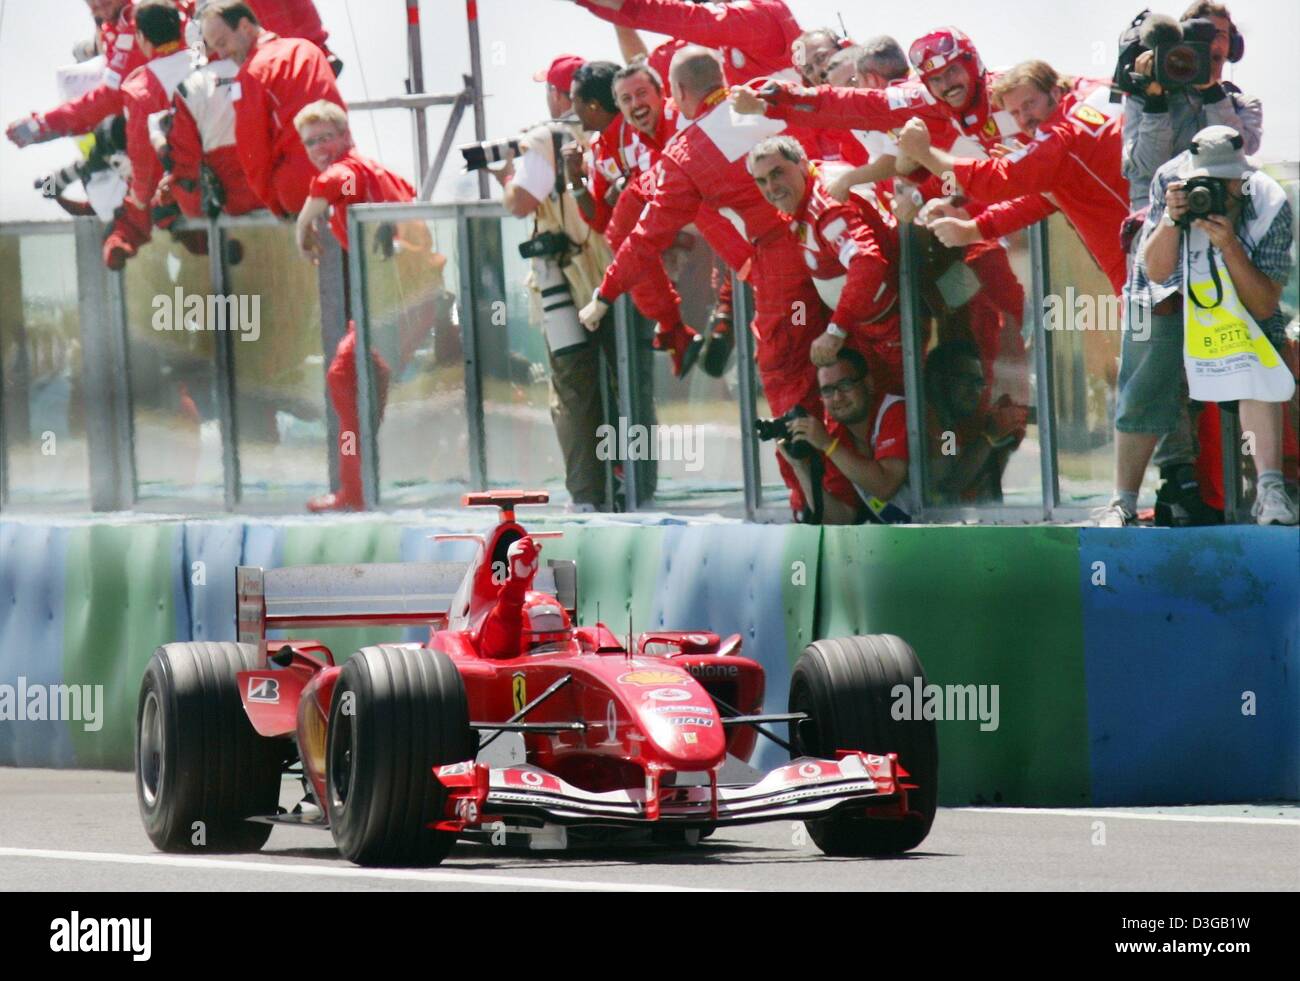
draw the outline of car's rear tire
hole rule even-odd
[[[248,821],[249,817],[277,813],[285,743],[257,735],[242,705],[235,672],[257,668],[258,651],[254,645],[225,642],[191,642],[166,645],[155,650],[142,679],[136,719],[134,757],[137,798],[146,832],[154,844],[164,851],[246,852],[261,849],[272,830],[269,824]]]
[[[897,854],[916,847],[929,834],[937,803],[938,755],[935,721],[923,719],[897,720],[891,713],[894,686],[905,685],[910,692],[916,677],[924,687],[926,678],[918,658],[906,642],[894,635],[871,635],[816,641],[805,649],[792,674],[788,711],[807,713],[809,720],[791,724],[792,756],[833,757],[837,749],[853,749],[881,755],[894,751],[918,790],[909,792],[909,810],[915,813],[902,821],[865,818],[859,811],[841,810],[825,818],[806,821],[807,831],[824,853],[831,855],[860,856]]]
[[[457,834],[432,830],[427,826],[443,818],[446,794],[432,774],[433,767],[474,758],[475,747],[462,678],[451,660],[441,652],[395,646],[365,647],[350,658],[337,679],[330,708],[327,750],[327,808],[336,845],[344,856],[357,864],[371,866],[424,866],[440,864],[455,842]]]

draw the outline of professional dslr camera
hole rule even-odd
[[[1187,197],[1187,211],[1177,223],[1185,228],[1190,226],[1193,221],[1212,215],[1226,215],[1228,194],[1226,182],[1220,178],[1206,177],[1195,177],[1186,181],[1182,189]]]
[[[1203,86],[1210,82],[1212,69],[1210,49],[1216,33],[1215,23],[1205,18],[1197,18],[1180,23],[1165,15],[1152,14],[1149,9],[1139,14],[1120,38],[1120,54],[1112,83],[1114,88],[1129,95],[1143,97],[1148,84],[1153,81],[1159,84],[1167,91]],[[1137,58],[1147,51],[1154,52],[1153,74],[1149,77],[1134,71]],[[1242,45],[1239,34],[1234,33],[1234,46],[1230,60],[1239,60]]]
[[[573,243],[565,233],[557,231],[539,233],[518,245],[518,250],[521,257],[527,259],[553,257],[558,259],[569,255],[574,247]]]
[[[506,139],[467,144],[457,147],[463,157],[467,172],[481,170],[493,164],[505,162],[514,159],[523,153],[522,142],[518,137]]]
[[[808,413],[802,406],[796,405],[782,416],[768,420],[756,419],[754,425],[754,433],[761,442],[777,440],[783,443],[782,447],[791,458],[802,459],[814,456],[815,448],[805,440],[795,442],[791,438],[790,423],[797,419],[807,417]]]

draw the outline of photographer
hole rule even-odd
[[[606,317],[590,336],[578,321],[575,300],[592,296],[612,258],[604,238],[589,227],[565,179],[562,148],[574,142],[585,149],[586,139],[581,125],[573,116],[573,79],[585,61],[574,55],[561,55],[533,78],[546,84],[547,108],[552,121],[531,128],[520,138],[520,156],[489,172],[502,185],[504,208],[518,218],[533,217],[533,235],[525,245],[532,267],[527,284],[533,298],[533,317],[542,324],[547,346],[551,388],[550,411],[565,462],[566,486],[575,512],[605,509],[604,463],[597,457],[598,428],[607,421],[600,385],[601,349],[613,364],[614,338],[611,320]],[[653,486],[643,488],[643,498],[653,495]],[[648,462],[637,469],[654,473]]]
[[[1132,302],[1153,308],[1181,290],[1185,319],[1156,318],[1141,359],[1130,359],[1127,345],[1122,363],[1116,425],[1132,452],[1118,456],[1116,499],[1097,515],[1102,526],[1134,524],[1140,482],[1158,437],[1177,427],[1179,377],[1186,363],[1192,398],[1238,402],[1243,433],[1252,434],[1258,486],[1253,514],[1259,524],[1296,525],[1298,511],[1284,489],[1281,472],[1281,402],[1291,397],[1295,384],[1276,356],[1286,322],[1278,303],[1293,262],[1293,212],[1278,182],[1247,164],[1243,138],[1228,127],[1211,126],[1196,134],[1189,149],[1157,170],[1150,192],[1151,203],[1132,277]],[[1269,344],[1246,342],[1247,331],[1256,325]],[[1193,342],[1184,349],[1185,331],[1195,331]]]
[[[1135,59],[1132,72],[1147,83],[1139,90],[1129,83],[1124,107],[1123,172],[1128,181],[1131,217],[1127,225],[1130,258],[1149,200],[1149,193],[1157,169],[1188,148],[1194,135],[1209,125],[1226,125],[1240,134],[1246,155],[1258,152],[1262,136],[1262,108],[1259,99],[1247,96],[1231,82],[1222,78],[1224,63],[1241,60],[1245,44],[1224,4],[1199,0],[1184,12],[1181,25],[1167,17],[1147,17],[1138,30],[1139,46],[1147,49]],[[1183,525],[1214,523],[1221,518],[1203,499],[1196,473],[1197,445],[1194,420],[1185,396],[1165,392],[1155,393],[1160,399],[1179,398],[1178,423],[1157,445],[1154,459],[1164,481],[1157,498],[1157,524]],[[1209,81],[1199,85],[1183,85],[1168,89],[1155,80],[1157,49],[1168,48],[1182,40],[1194,40],[1209,44]],[[1163,333],[1179,330],[1182,311],[1177,293],[1151,312],[1155,328]],[[1150,457],[1121,430],[1117,432],[1117,484],[1120,471],[1132,471],[1137,459]],[[1150,345],[1135,341],[1132,332],[1124,332],[1122,362],[1134,363],[1142,359]]]
[[[1126,100],[1124,126],[1124,176],[1129,180],[1132,206],[1135,211],[1147,206],[1149,189],[1157,169],[1177,154],[1187,149],[1194,134],[1211,125],[1228,125],[1242,137],[1247,156],[1258,152],[1262,136],[1262,106],[1259,99],[1244,95],[1236,85],[1221,78],[1225,61],[1239,61],[1245,48],[1225,5],[1207,0],[1198,0],[1184,12],[1181,26],[1172,24],[1170,18],[1148,18],[1142,36],[1152,46],[1137,58],[1133,71],[1150,80],[1142,94]],[[1188,23],[1200,19],[1213,25],[1214,33],[1210,48],[1210,81],[1198,86],[1181,86],[1168,91],[1155,80],[1155,42],[1185,36]]]
[[[875,523],[909,523],[910,517],[893,499],[905,488],[908,471],[908,456],[905,403],[900,395],[876,392],[865,357],[851,348],[841,348],[834,362],[817,370],[819,391],[827,410],[828,424],[809,414],[788,421],[789,442],[778,443],[778,450],[795,471],[809,500],[814,499],[814,459],[807,463],[796,447],[809,445],[845,476],[865,506],[865,520]],[[861,523],[863,516],[837,497],[826,494],[823,524]]]

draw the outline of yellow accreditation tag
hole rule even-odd
[[[1188,357],[1199,360],[1221,360],[1235,355],[1253,352],[1264,367],[1270,368],[1280,364],[1276,352],[1266,337],[1258,333],[1252,339],[1250,327],[1240,314],[1240,304],[1234,289],[1229,283],[1224,283],[1223,301],[1212,309],[1202,309],[1190,300],[1184,303],[1185,315],[1185,346]],[[1192,284],[1197,297],[1214,296],[1215,287],[1212,281],[1206,280]]]

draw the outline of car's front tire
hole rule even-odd
[[[911,647],[899,637],[891,635],[871,635],[816,641],[807,647],[796,664],[790,684],[789,711],[807,713],[809,720],[790,724],[792,755],[833,758],[837,749],[852,749],[879,755],[894,752],[918,789],[909,792],[910,816],[902,821],[867,818],[858,810],[844,808],[824,818],[806,821],[807,831],[822,851],[829,855],[864,856],[897,854],[915,848],[929,834],[937,804],[938,756],[935,721],[923,719],[896,720],[891,713],[894,687],[902,684],[911,691],[915,677],[925,686],[924,670]]]
[[[444,817],[446,793],[433,776],[433,767],[474,758],[475,748],[463,682],[451,659],[439,652],[395,646],[364,647],[348,660],[335,685],[329,715],[327,751],[327,808],[336,845],[347,859],[366,866],[434,866],[445,858],[458,836],[432,829],[428,826]]]

